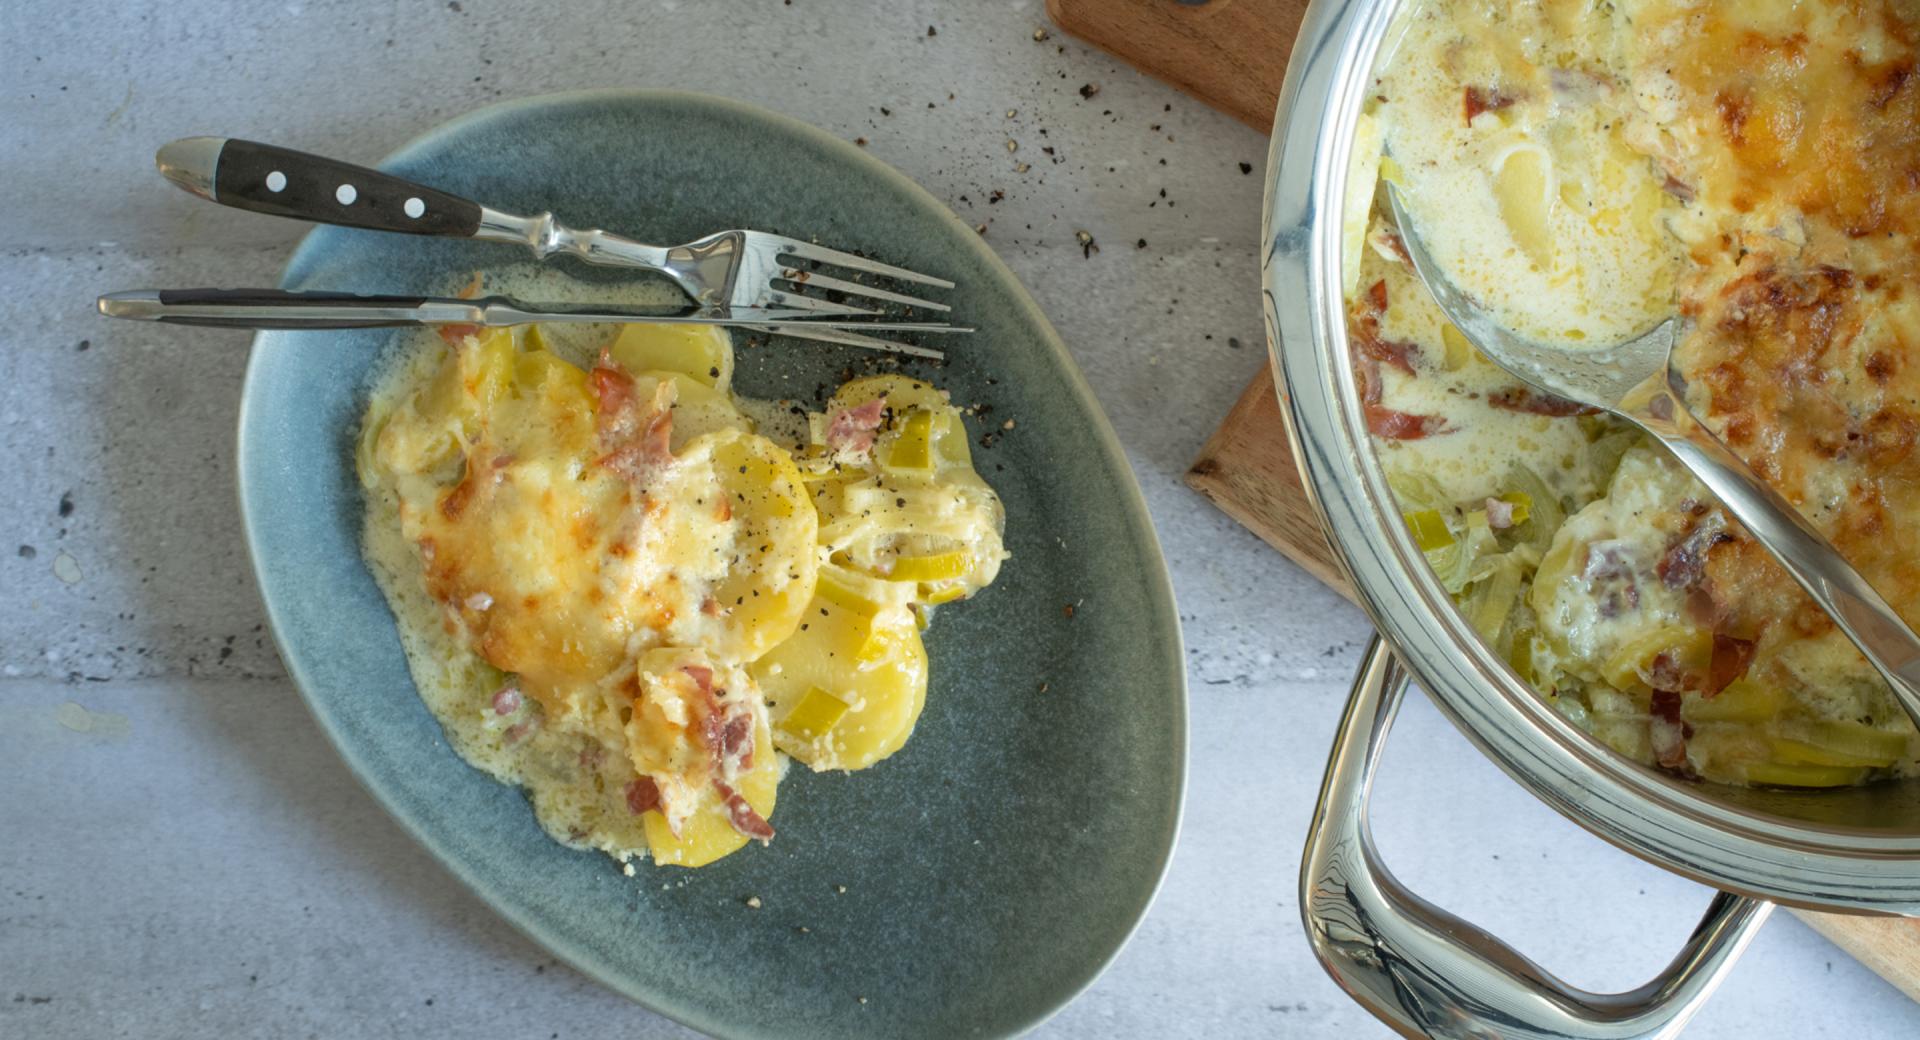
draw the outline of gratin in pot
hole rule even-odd
[[[1272,135],[1264,213],[1263,295],[1270,351],[1281,373],[1283,405],[1297,461],[1332,544],[1379,633],[1364,660],[1336,740],[1301,870],[1302,913],[1317,955],[1344,989],[1393,1027],[1409,1035],[1464,1037],[1645,1037],[1673,1035],[1709,993],[1777,902],[1836,912],[1920,915],[1920,778],[1851,788],[1793,791],[1687,782],[1639,765],[1579,730],[1536,695],[1458,613],[1411,540],[1370,443],[1352,370],[1342,286],[1342,214],[1357,118],[1383,38],[1404,0],[1313,0],[1297,36]],[[1571,988],[1474,926],[1433,907],[1399,885],[1377,859],[1365,821],[1367,785],[1408,679],[1419,680],[1443,713],[1508,774],[1567,817],[1624,850],[1721,890],[1688,943],[1660,977],[1626,994],[1598,995]]]

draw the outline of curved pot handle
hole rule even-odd
[[[1385,642],[1376,635],[1365,658],[1337,734],[1304,855],[1300,882],[1302,917],[1318,958],[1340,986],[1380,1019],[1406,1036],[1514,1040],[1615,1040],[1673,1037],[1709,996],[1772,910],[1772,903],[1720,892],[1681,951],[1656,979],[1623,994],[1594,994],[1568,986],[1488,933],[1428,903],[1401,885],[1379,861],[1367,823],[1366,804],[1376,764],[1409,679]]]

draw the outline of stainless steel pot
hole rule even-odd
[[[1368,613],[1381,633],[1363,665],[1338,736],[1303,864],[1301,908],[1318,955],[1340,984],[1389,1024],[1409,1035],[1461,1037],[1632,1037],[1672,1035],[1704,999],[1776,902],[1840,912],[1920,915],[1920,780],[1820,791],[1753,790],[1682,781],[1619,756],[1568,722],[1521,681],[1455,610],[1399,518],[1366,430],[1349,354],[1342,286],[1341,216],[1357,116],[1382,42],[1403,0],[1314,0],[1297,36],[1272,138],[1264,216],[1263,294],[1270,350],[1281,372],[1283,408],[1308,491]],[[1394,882],[1372,851],[1364,814],[1368,777],[1409,673],[1468,737],[1520,784],[1572,820],[1638,856],[1722,890],[1691,941],[1659,979],[1627,994],[1595,995],[1562,984],[1489,935],[1423,902]]]

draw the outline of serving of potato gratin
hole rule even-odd
[[[1562,712],[1619,751],[1676,773],[1724,782],[1820,788],[1920,772],[1920,740],[1871,667],[1787,575],[1681,467],[1631,429],[1516,384],[1447,325],[1418,282],[1377,193],[1379,179],[1395,183],[1440,266],[1511,328],[1538,341],[1575,347],[1624,341],[1677,311],[1687,322],[1675,356],[1691,409],[1811,520],[1911,623],[1920,622],[1920,134],[1920,7],[1909,0],[1422,0],[1405,10],[1389,37],[1359,127],[1345,227],[1351,338],[1366,417],[1414,538],[1469,620]]]
[[[897,373],[852,379],[816,414],[749,401],[732,393],[733,350],[726,331],[710,327],[631,325],[607,342],[572,342],[550,329],[457,330],[404,353],[375,389],[360,432],[357,469],[366,493],[366,554],[393,608],[418,688],[460,755],[502,781],[524,785],[545,830],[569,846],[601,848],[623,862],[645,851],[655,862],[697,867],[772,835],[776,792],[789,757],[817,770],[862,770],[902,748],[926,698],[929,666],[920,635],[934,606],[970,596],[994,580],[1003,559],[1001,501],[974,470],[961,414],[935,386]]]

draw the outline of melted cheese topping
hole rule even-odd
[[[1677,310],[1690,320],[1676,355],[1693,409],[1828,536],[1910,622],[1920,622],[1920,558],[1912,528],[1920,515],[1920,377],[1911,362],[1920,346],[1920,82],[1914,81],[1920,12],[1895,0],[1736,3],[1711,0],[1634,0],[1608,5],[1427,0],[1396,25],[1362,137],[1382,142],[1378,176],[1399,185],[1431,248],[1456,281],[1522,333],[1565,343],[1617,341]],[[1367,243],[1365,257],[1347,256],[1357,356],[1372,425],[1414,528],[1470,617],[1550,699],[1617,749],[1674,770],[1727,782],[1822,787],[1920,771],[1920,740],[1870,667],[1762,548],[1727,518],[1693,479],[1654,447],[1619,448],[1634,437],[1593,417],[1541,419],[1553,432],[1521,434],[1507,410],[1543,403],[1459,354],[1381,222],[1365,160],[1358,157],[1346,237]],[[1551,531],[1492,528],[1520,472],[1555,494]]]
[[[732,347],[724,332],[712,328],[632,326],[609,341],[562,345],[540,327],[415,342],[374,392],[363,426],[357,464],[368,495],[366,553],[394,609],[420,691],[463,756],[504,780],[524,784],[545,827],[560,841],[603,849],[622,860],[646,850],[656,862],[699,866],[774,832],[768,820],[788,755],[818,769],[862,769],[902,747],[924,703],[927,670],[918,632],[934,603],[967,597],[991,581],[1003,559],[1000,501],[971,468],[959,413],[929,385],[887,376],[850,385],[813,424],[821,438],[787,447],[761,436],[731,391]],[[561,355],[586,352],[591,371]]]

